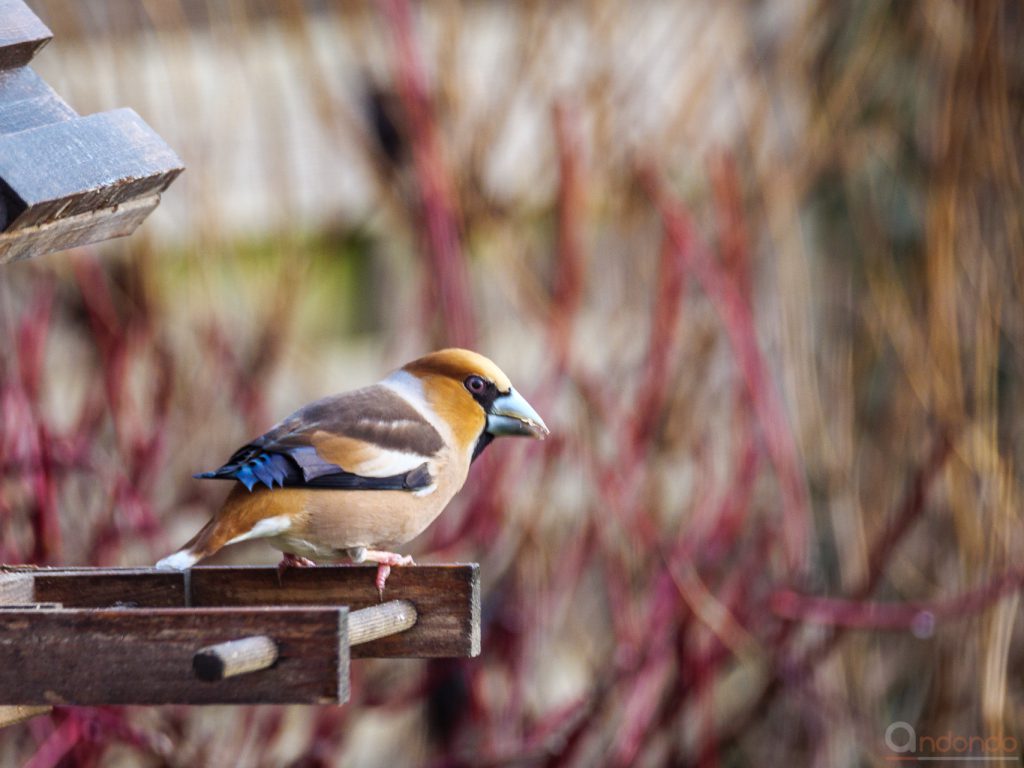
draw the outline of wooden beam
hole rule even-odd
[[[263,608],[151,609],[80,609],[5,611],[0,618],[0,704],[33,705],[59,704],[82,705],[258,703],[342,703],[348,696],[347,609],[326,607]],[[209,684],[193,676],[193,657],[198,648],[252,635],[270,636],[279,648],[279,659],[271,668]]]
[[[0,0],[0,70],[23,66],[29,63],[34,56],[52,37],[52,33],[22,0]]]
[[[112,111],[51,124],[0,136],[0,172],[7,211],[6,231],[21,229],[115,205],[162,192],[184,168],[182,162],[164,141],[131,109],[117,109]]]

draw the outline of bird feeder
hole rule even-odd
[[[52,33],[21,0],[0,0],[0,264],[132,233],[160,202],[160,195],[185,167],[175,153],[132,109],[119,109],[88,116],[80,116],[28,66],[35,53],[52,38]]]
[[[383,602],[375,586],[375,566],[324,566],[279,570],[275,567],[198,567],[184,572],[132,569],[1,567],[0,573],[0,725],[7,725],[47,711],[53,705],[277,704],[341,704],[349,698],[349,659],[471,657],[480,654],[480,597],[478,565],[403,566],[391,572]]]

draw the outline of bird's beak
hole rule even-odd
[[[527,436],[543,440],[550,432],[541,418],[527,401],[512,388],[508,393],[496,398],[488,414],[486,431],[495,436]]]

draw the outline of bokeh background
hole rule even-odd
[[[346,707],[68,708],[0,732],[0,764],[42,766],[884,765],[893,754],[884,733],[895,720],[923,735],[1024,737],[1020,606],[1024,405],[1024,245],[1021,140],[1024,130],[1024,16],[1017,2],[934,0],[914,2],[539,2],[208,0],[29,0],[56,36],[33,66],[81,114],[131,105],[188,164],[156,212],[132,238],[2,267],[0,300],[0,563],[147,565],[182,543],[221,501],[225,486],[190,479],[309,399],[365,384],[425,350],[458,343],[494,357],[544,416],[554,435],[544,444],[498,443],[475,465],[465,491],[410,550],[423,562],[479,560],[484,580],[483,653],[477,660],[358,662]],[[258,543],[226,551],[220,561],[276,562],[276,552]]]

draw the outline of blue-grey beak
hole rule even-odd
[[[541,418],[533,408],[518,392],[510,388],[509,392],[496,398],[488,414],[486,431],[495,436],[527,436],[543,440],[550,432]]]

